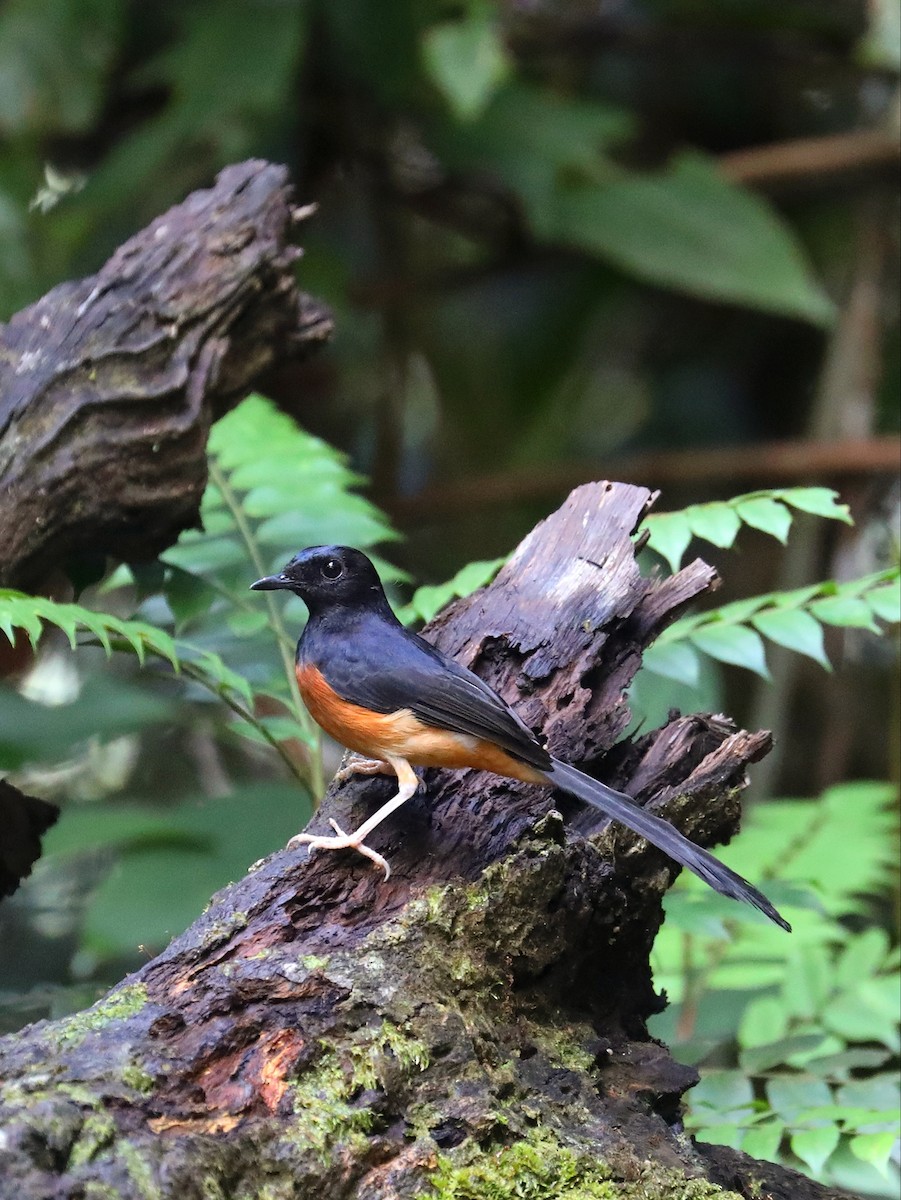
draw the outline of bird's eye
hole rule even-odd
[[[328,559],[321,565],[321,572],[324,578],[328,580],[335,580],[339,578],[343,572],[343,566],[340,561],[333,559]]]

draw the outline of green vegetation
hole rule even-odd
[[[794,931],[791,939],[774,938],[761,923],[730,912],[720,900],[682,878],[666,899],[667,920],[655,944],[653,963],[657,985],[666,989],[671,1007],[651,1023],[654,1033],[670,1042],[681,1059],[710,1064],[690,1099],[689,1127],[703,1140],[728,1144],[759,1157],[789,1162],[825,1181],[852,1178],[862,1190],[873,1190],[881,1173],[888,1179],[900,1104],[895,1064],[901,1045],[898,1028],[899,955],[875,920],[878,902],[895,881],[897,824],[895,791],[890,785],[857,783],[832,787],[817,800],[777,800],[751,809],[738,844],[721,852],[727,862],[766,884],[767,890],[789,915]]]

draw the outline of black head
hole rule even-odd
[[[382,585],[371,561],[360,551],[346,546],[315,546],[303,550],[290,560],[279,574],[261,579],[251,585],[252,590],[290,590],[303,599],[311,612],[333,605],[356,606],[385,603]]]

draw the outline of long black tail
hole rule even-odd
[[[606,815],[624,824],[696,874],[716,891],[728,897],[743,901],[757,908],[776,924],[790,932],[791,927],[761,892],[707,851],[690,841],[665,820],[647,811],[628,796],[612,789],[557,759],[552,759],[553,766],[546,776],[550,783],[588,803]]]

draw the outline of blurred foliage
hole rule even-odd
[[[900,1181],[898,1152],[899,1094],[897,1066],[901,1043],[898,1024],[899,952],[878,924],[878,905],[897,878],[897,820],[895,788],[883,783],[853,783],[833,787],[816,800],[778,800],[752,808],[737,845],[720,852],[725,861],[761,883],[793,924],[792,938],[780,937],[683,875],[666,898],[666,921],[656,941],[652,959],[657,986],[665,988],[671,1006],[651,1022],[652,1032],[672,1046],[678,1058],[702,1064],[702,1083],[689,1094],[688,1128],[702,1140],[727,1144],[758,1157],[789,1163],[823,1181],[870,1194],[896,1192]]]
[[[800,487],[787,489],[771,489],[738,496],[726,501],[692,505],[676,512],[649,514],[641,526],[648,534],[647,547],[659,554],[674,573],[683,563],[685,554],[693,539],[699,539],[721,548],[731,548],[743,524],[759,530],[785,542],[793,521],[792,508],[852,524],[847,505],[838,504],[836,493],[829,489],[820,487]]]
[[[210,479],[201,506],[202,530],[187,531],[163,556],[162,592],[178,630],[190,633],[194,642],[225,656],[245,673],[254,691],[258,720],[249,723],[241,711],[233,728],[239,734],[279,744],[296,739],[305,749],[295,765],[298,776],[317,800],[323,789],[318,729],[305,712],[293,673],[296,632],[289,633],[280,606],[271,593],[253,597],[248,591],[248,574],[258,578],[277,570],[302,546],[313,544],[352,544],[364,549],[395,536],[384,515],[352,489],[362,482],[336,451],[306,433],[261,396],[250,396],[215,425],[209,440]],[[293,596],[286,611],[294,631],[306,616],[302,604]]]
[[[48,857],[0,916],[0,958],[5,963],[2,987],[11,1025],[44,1004],[60,1010],[68,987],[75,1005],[84,999],[80,978],[112,981],[140,944],[152,953],[191,922],[216,888],[243,874],[253,860],[283,843],[304,823],[323,788],[323,762],[318,733],[297,695],[293,669],[295,641],[306,610],[296,599],[283,610],[268,593],[252,594],[249,582],[280,567],[304,543],[340,541],[367,547],[395,536],[384,517],[354,490],[362,481],[336,451],[305,433],[262,396],[251,396],[216,424],[209,441],[209,481],[202,504],[203,533],[189,531],[154,564],[121,566],[77,605],[0,590],[0,628],[12,643],[20,630],[41,653],[18,689],[0,689],[0,769],[67,804],[64,828],[47,844]],[[150,666],[142,688],[101,664],[113,650],[125,650]],[[291,776],[294,785],[259,783],[256,776],[274,774],[260,742]],[[74,668],[48,630],[56,628],[79,653]],[[402,576],[378,561],[389,578]]]

